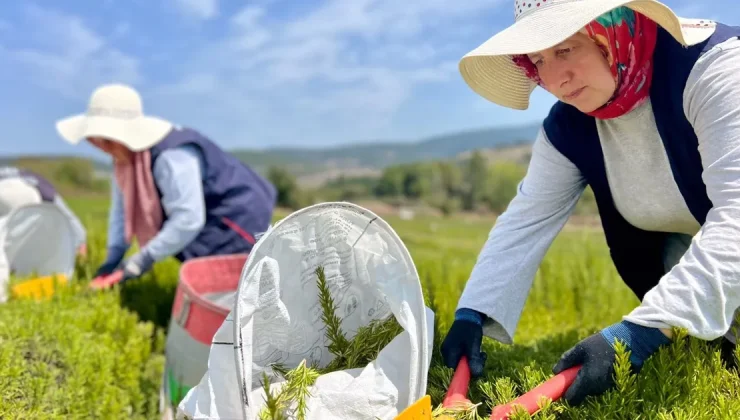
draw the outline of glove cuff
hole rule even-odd
[[[455,313],[455,321],[461,320],[466,321],[472,322],[481,327],[485,318],[485,315],[479,312],[472,309],[466,308],[459,308]]]
[[[630,360],[633,365],[640,367],[647,358],[658,350],[662,346],[670,343],[670,339],[657,328],[646,327],[632,323],[628,321],[622,321],[606,328],[601,331],[602,336],[606,339],[610,346],[614,347],[614,339],[617,338],[626,344],[631,353]]]
[[[106,258],[106,262],[112,263],[116,265],[121,262],[128,248],[121,246],[114,246],[107,249]]]
[[[152,266],[154,264],[154,260],[146,249],[144,249],[126,261],[124,269],[126,271],[132,275],[137,277],[148,271]]]

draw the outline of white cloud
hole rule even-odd
[[[272,37],[270,32],[260,24],[259,20],[265,15],[265,9],[257,6],[248,6],[241,10],[229,20],[233,31],[231,38],[227,41],[227,45],[231,53],[247,52],[258,48],[266,44]]]
[[[372,49],[369,53],[369,58],[375,62],[391,62],[398,59],[398,57],[402,57],[406,60],[412,63],[419,63],[428,62],[436,57],[439,52],[439,48],[431,43],[422,40],[420,43],[407,44],[401,43],[390,43],[382,47],[384,48]]]
[[[138,83],[141,79],[139,62],[136,58],[108,45],[105,39],[87,26],[79,17],[65,14],[35,6],[27,6],[26,12],[32,26],[36,29],[30,33],[34,46],[9,51],[9,56],[23,66],[39,85],[67,96],[79,99],[80,92],[90,92],[99,84],[111,81],[117,81],[127,83]]]
[[[304,18],[287,25],[286,32],[289,37],[297,38],[320,35],[358,35],[368,39],[389,36],[409,37],[421,34],[424,29],[434,27],[457,18],[468,17],[483,10],[489,10],[499,4],[502,0],[468,0],[454,5],[447,0],[407,0],[403,1],[393,0],[329,0],[327,4]]]
[[[228,36],[217,42],[206,45],[185,68],[198,75],[195,83],[191,74],[157,91],[164,94],[227,96],[237,109],[257,109],[286,124],[296,124],[309,116],[316,119],[327,118],[339,125],[342,120],[351,126],[380,129],[389,125],[397,111],[421,85],[450,81],[456,74],[459,47],[454,44],[462,37],[469,35],[470,20],[482,11],[490,11],[500,0],[468,0],[454,7],[446,0],[328,0],[315,10],[287,21],[272,21],[264,4],[247,6],[231,17]],[[240,98],[244,98],[244,106],[239,105]]]
[[[126,37],[130,32],[131,27],[129,23],[127,22],[121,22],[115,25],[112,33],[112,37],[113,39]]]
[[[218,14],[218,0],[174,0],[176,5],[181,12],[191,17],[206,20],[215,18]]]
[[[174,94],[197,95],[208,94],[215,91],[219,84],[216,75],[205,73],[194,73],[188,75],[180,81],[174,84],[164,86],[158,89],[156,93],[163,94]]]

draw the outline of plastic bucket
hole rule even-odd
[[[166,358],[162,395],[168,406],[176,406],[192,387],[198,384],[208,367],[208,357],[213,337],[232,308],[242,269],[246,262],[249,254],[235,254],[231,255],[203,257],[186,261],[181,267],[167,335],[165,354]]]

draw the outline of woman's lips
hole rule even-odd
[[[583,91],[586,88],[584,87],[583,87],[565,95],[565,99],[570,100],[574,99],[580,95]]]

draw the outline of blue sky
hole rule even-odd
[[[276,146],[321,146],[380,140],[415,140],[448,131],[532,122],[541,119],[555,99],[537,88],[528,111],[508,110],[479,98],[465,85],[457,70],[457,62],[465,53],[513,21],[513,0],[319,0],[308,2],[281,0],[26,0],[4,3],[0,21],[0,77],[4,92],[0,97],[0,155],[55,153],[101,156],[88,146],[73,147],[63,142],[54,131],[55,119],[83,111],[92,90],[101,83],[122,82],[134,85],[143,96],[145,111],[200,130],[224,148],[262,148]],[[666,4],[685,17],[716,19],[722,16],[725,23],[738,24],[736,13],[729,10],[730,1],[697,2],[666,0]]]

